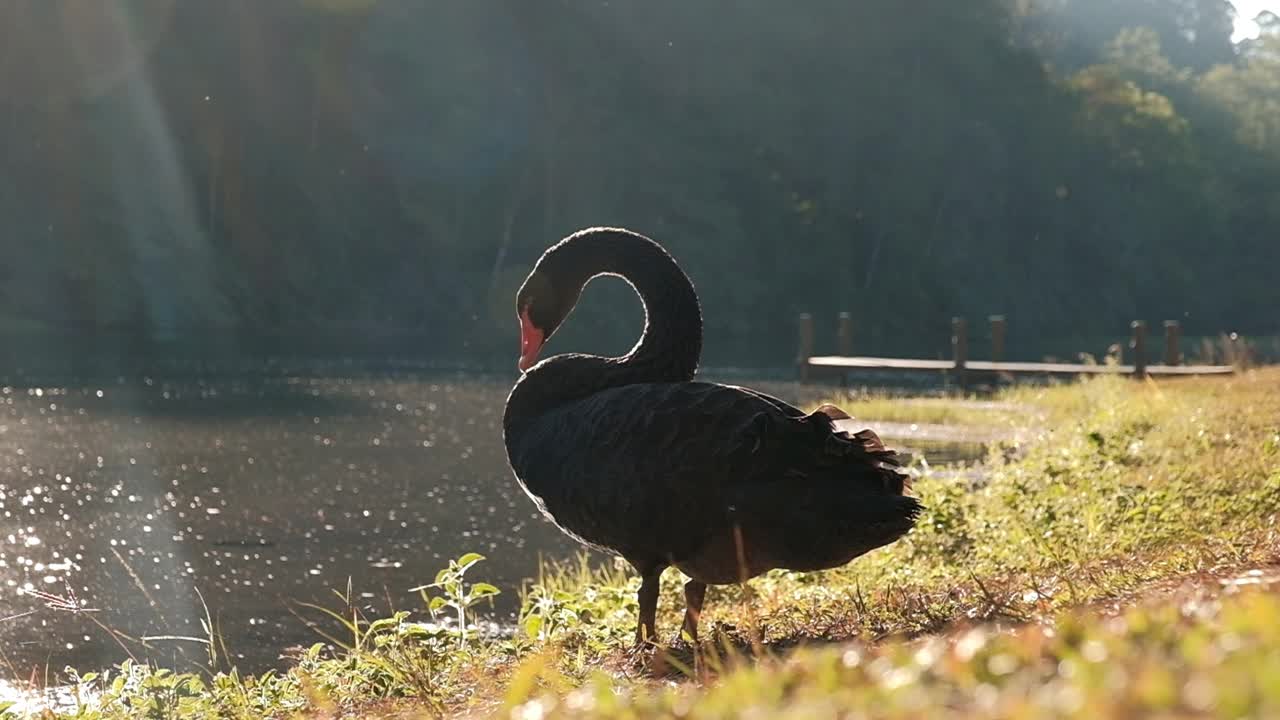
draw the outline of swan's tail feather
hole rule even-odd
[[[786,537],[777,550],[785,562],[782,566],[805,571],[839,566],[863,553],[894,542],[911,531],[924,509],[917,498],[907,494],[911,481],[900,456],[869,428],[848,431],[837,428],[834,423],[849,416],[834,406],[823,406],[806,416],[768,425],[780,435],[769,447],[777,452],[780,473],[785,482],[766,484],[767,490],[751,496],[750,502],[760,509],[751,516],[769,518],[770,532]]]
[[[838,491],[815,494],[801,507],[794,509],[782,525],[788,528],[785,541],[786,567],[802,570],[816,570],[839,566],[867,552],[893,543],[905,536],[914,528],[924,508],[914,497],[882,494],[869,496],[846,486],[843,494]]]
[[[849,415],[834,405],[823,405],[806,417],[812,427],[824,436],[819,466],[839,468],[844,472],[851,471],[861,479],[870,475],[882,484],[884,491],[892,495],[904,495],[911,487],[911,476],[902,469],[902,459],[897,452],[887,447],[877,434],[868,427],[853,433],[836,428],[836,420],[850,419]]]
[[[824,404],[818,408],[815,412],[825,415],[833,421],[846,420],[854,419],[841,408],[831,404]]]

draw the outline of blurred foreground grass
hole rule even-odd
[[[526,590],[516,634],[500,639],[445,624],[422,624],[409,613],[369,620],[341,605],[328,620],[329,640],[302,653],[287,672],[246,677],[212,659],[209,674],[181,674],[130,664],[96,675],[62,674],[73,690],[60,716],[84,718],[501,716],[518,717],[998,717],[1265,716],[1280,713],[1280,598],[1264,590],[1219,600],[1215,591],[1193,603],[1175,593],[1153,594],[1170,578],[1218,575],[1258,567],[1264,575],[1280,564],[1280,371],[1267,369],[1227,379],[1145,382],[1105,377],[1075,385],[1008,390],[999,397],[1001,422],[1015,422],[1021,412],[1039,428],[1021,447],[995,446],[979,480],[924,475],[915,486],[929,510],[910,537],[837,570],[813,574],[774,572],[743,587],[712,588],[704,620],[706,641],[698,657],[678,640],[658,672],[626,653],[635,620],[636,580],[616,566],[578,564],[549,568]],[[477,602],[498,589],[475,581],[485,567],[473,557],[452,564],[425,593],[423,610],[444,618],[476,619]],[[680,578],[671,571],[663,583],[660,628],[678,627]],[[948,413],[942,400],[927,411],[931,419],[972,419],[973,405]],[[855,415],[875,414],[854,402]],[[876,398],[882,416],[892,403]]]

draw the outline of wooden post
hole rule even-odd
[[[1224,351],[1226,357],[1224,358],[1225,364],[1232,365],[1241,368],[1245,367],[1248,358],[1245,354],[1248,348],[1240,342],[1240,335],[1236,332],[1232,332],[1227,335],[1227,342]]]
[[[838,322],[836,339],[837,341],[837,350],[839,355],[848,357],[852,355],[853,340],[853,320],[851,312],[840,312],[838,316]]]
[[[1165,338],[1165,353],[1164,364],[1170,366],[1176,366],[1180,364],[1180,323],[1176,320],[1164,320]]]
[[[1134,359],[1134,375],[1140,377],[1146,376],[1146,357],[1145,352],[1146,330],[1145,322],[1141,320],[1136,320],[1131,323],[1132,334],[1131,347],[1133,351]]]
[[[853,320],[851,312],[839,312],[836,339],[838,355],[847,357],[852,355],[852,346]],[[840,386],[845,389],[848,385],[848,372],[843,370],[840,373]]]
[[[801,313],[798,318],[799,344],[797,359],[800,382],[808,381],[809,369],[808,360],[813,356],[814,348],[814,332],[813,317],[808,313]]]
[[[965,369],[967,361],[967,330],[965,317],[952,317],[952,330],[951,341],[955,373],[959,384],[962,390],[965,386]]]
[[[989,317],[991,333],[991,358],[992,362],[999,362],[1003,361],[1005,343],[1006,325],[1006,318],[1002,315],[993,315]]]

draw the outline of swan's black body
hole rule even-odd
[[[903,493],[905,477],[895,456],[869,430],[852,435],[836,430],[833,420],[848,416],[829,406],[811,414],[747,388],[693,381],[701,351],[701,316],[693,286],[671,257],[653,241],[628,231],[604,228],[581,231],[548,250],[524,285],[518,300],[523,332],[532,326],[540,345],[568,314],[587,280],[607,272],[624,276],[640,293],[646,308],[646,328],[640,343],[624,358],[564,354],[542,361],[521,378],[508,398],[503,431],[511,465],[522,487],[558,526],[584,543],[622,555],[643,575],[639,636],[652,638],[658,575],[672,565],[688,575],[686,629],[694,635],[706,584],[736,583],[770,569],[818,570],[839,566],[872,549],[893,542],[911,529],[922,507]]]

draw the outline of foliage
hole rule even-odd
[[[868,647],[861,644],[822,648],[738,670],[703,688],[691,684],[658,689],[637,685],[618,688],[614,679],[599,673],[585,686],[568,694],[536,693],[514,708],[511,717],[572,718],[708,718],[753,717],[1013,718],[1268,717],[1280,711],[1280,597],[1257,592],[1184,610],[1173,603],[1135,609],[1111,621],[1084,613],[1068,614],[1051,627],[1030,626],[1009,634],[982,628],[917,642]]]
[[[0,33],[10,53],[0,72],[8,151],[0,161],[0,205],[8,230],[0,242],[0,332],[39,338],[15,346],[61,358],[65,346],[123,355],[165,339],[204,344],[207,351],[405,349],[452,359],[508,358],[513,288],[544,246],[572,230],[595,224],[626,224],[663,240],[683,260],[703,295],[713,363],[786,363],[792,348],[762,337],[789,337],[795,312],[857,308],[859,345],[887,353],[945,353],[947,316],[1011,315],[1010,351],[1031,356],[1044,341],[1117,336],[1134,317],[1180,317],[1194,334],[1274,332],[1272,278],[1280,159],[1254,150],[1274,143],[1274,41],[1231,46],[1230,5],[1222,0],[926,0],[905,13],[891,0],[782,7],[770,2],[720,3],[467,3],[445,8],[396,0],[254,3],[141,0],[86,5],[75,0],[15,0],[0,10]],[[634,340],[640,317],[621,283],[601,283],[566,328],[562,347],[621,352]]]

